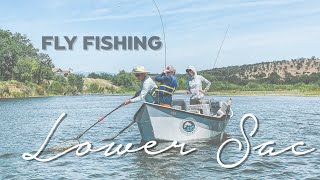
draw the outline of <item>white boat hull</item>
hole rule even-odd
[[[141,136],[143,141],[157,140],[166,141],[175,141],[173,140],[181,141],[202,140],[209,139],[213,139],[219,135],[223,132],[229,120],[229,118],[225,116],[218,118],[212,116],[208,116],[196,113],[191,113],[186,111],[170,108],[148,103],[144,103],[134,117],[138,125]]]

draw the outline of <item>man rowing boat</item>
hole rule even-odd
[[[147,102],[152,103],[154,102],[154,98],[152,96],[153,93],[157,87],[156,83],[146,74],[150,73],[142,66],[137,66],[137,67],[133,69],[132,73],[136,76],[137,79],[141,81],[140,88],[140,90],[135,94],[140,94],[135,97],[134,98],[125,100],[124,103],[126,105],[130,103],[133,103],[138,102],[144,99]]]

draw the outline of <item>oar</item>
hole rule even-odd
[[[130,124],[121,130],[121,131],[111,138],[107,138],[101,141],[110,141],[114,139],[124,132],[124,131],[134,124],[136,122],[134,119]]]
[[[124,104],[123,102],[122,104],[121,104],[110,112],[104,116],[102,117],[96,122],[82,133],[78,136],[77,137],[76,139],[80,139],[85,133],[97,124],[102,121],[108,116],[115,111],[125,105]]]
[[[104,116],[102,117],[96,122],[82,133],[75,138],[70,139],[66,140],[59,144],[66,144],[67,142],[73,144],[74,144],[74,140],[75,142],[76,140],[79,145],[80,143],[79,139],[89,130],[97,124],[102,121],[108,116],[115,111],[126,104],[123,103],[121,104],[110,112]],[[139,90],[131,99],[136,97],[140,95],[140,94]],[[57,145],[52,148],[54,148],[60,146],[58,145]],[[124,128],[123,132],[125,130]]]
[[[70,143],[71,144],[67,146],[69,147],[60,148],[62,149],[66,149],[74,145],[74,141],[78,141],[77,142],[79,145],[80,143],[79,139],[89,130],[97,124],[102,121],[109,115],[121,107],[124,106],[124,103],[121,104],[110,112],[109,113],[102,117],[96,122],[91,126],[88,128],[82,133],[75,138],[70,139],[66,140],[59,144],[50,148],[51,149],[55,150],[57,146],[58,147],[62,144],[66,144]]]
[[[115,111],[125,105],[123,102],[122,104],[121,104],[113,110],[104,116],[102,117],[95,123],[87,129],[81,134],[79,136],[78,135],[76,139],[78,140],[79,139],[89,130],[97,124],[102,121],[108,116]],[[141,91],[137,91],[133,97],[129,99],[132,99],[140,95]]]

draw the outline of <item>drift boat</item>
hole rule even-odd
[[[173,100],[172,107],[164,107],[160,105],[149,103],[144,103],[136,113],[134,117],[135,122],[137,122],[141,136],[143,141],[157,140],[162,141],[179,141],[202,140],[207,140],[214,139],[218,137],[222,138],[225,129],[228,122],[233,115],[233,113],[230,107],[231,103],[231,98],[228,104],[224,101],[216,102],[212,100],[210,101],[206,100],[200,104],[192,105],[187,105],[185,101],[180,99],[178,100]]]

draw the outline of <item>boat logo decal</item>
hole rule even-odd
[[[190,135],[194,133],[196,129],[196,125],[195,120],[191,118],[189,118],[185,119],[185,120],[181,122],[180,127],[181,132],[187,135]]]

